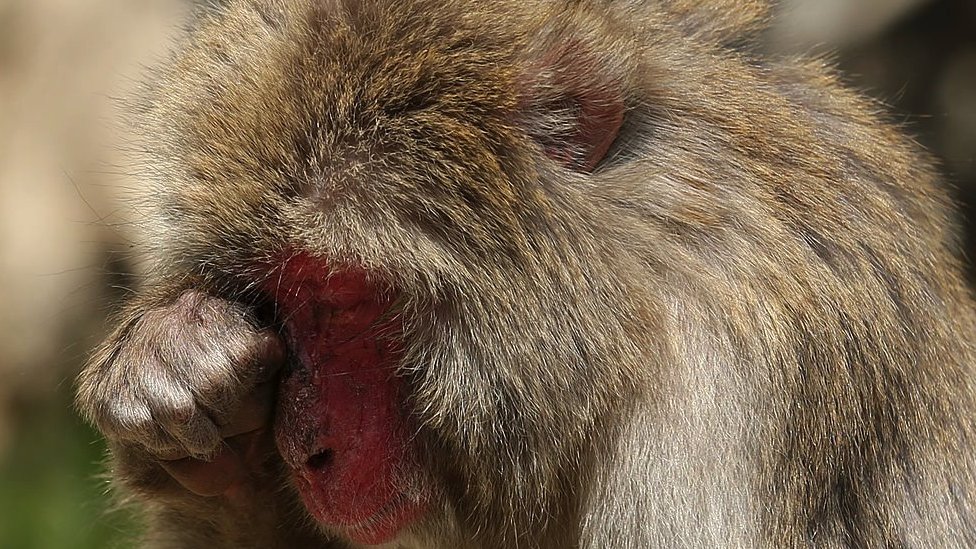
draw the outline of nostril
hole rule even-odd
[[[307,469],[316,470],[320,470],[329,466],[333,460],[333,451],[330,449],[326,449],[315,454],[308,458],[305,464]]]

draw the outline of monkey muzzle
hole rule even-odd
[[[407,475],[416,469],[402,410],[402,387],[395,370],[402,356],[401,329],[397,318],[388,318],[392,298],[372,286],[364,273],[352,271],[333,272],[323,261],[300,255],[285,264],[273,290],[280,318],[284,321],[289,349],[297,366],[286,372],[280,386],[275,425],[276,444],[291,473],[291,477],[310,514],[324,526],[358,543],[379,544],[392,540],[403,529],[423,515],[428,504],[426,494],[416,492],[416,483],[407,482]]]

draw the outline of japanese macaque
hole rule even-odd
[[[743,0],[493,0],[235,0],[203,17],[174,58],[152,81],[138,110],[148,256],[153,267],[79,380],[78,405],[111,443],[113,478],[148,515],[147,547],[645,548],[650,547],[961,547],[976,545],[976,404],[973,299],[963,281],[950,204],[928,156],[879,115],[875,104],[845,89],[821,60],[764,58],[743,47],[766,15],[762,2]]]

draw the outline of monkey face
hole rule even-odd
[[[360,543],[373,544],[386,542],[424,513],[431,497],[429,483],[421,481],[415,448],[410,444],[412,426],[404,408],[402,382],[396,373],[403,354],[401,319],[394,311],[392,290],[378,287],[380,281],[370,280],[364,272],[351,269],[336,273],[326,264],[304,255],[295,255],[282,266],[277,282],[270,288],[285,325],[294,365],[282,381],[276,425],[277,445],[307,508],[319,522]]]
[[[585,490],[563,488],[579,485],[594,451],[593,433],[637,388],[634,341],[652,350],[661,344],[648,341],[655,306],[639,288],[640,278],[611,270],[634,213],[608,223],[615,187],[607,186],[606,207],[594,207],[592,175],[614,154],[631,105],[637,58],[629,37],[612,33],[610,20],[574,4],[553,12],[545,2],[514,11],[508,4],[426,2],[308,2],[244,4],[203,26],[156,93],[175,94],[147,110],[159,138],[148,147],[163,181],[153,202],[164,270],[199,273],[210,290],[239,301],[271,304],[295,366],[282,379],[276,422],[277,447],[310,514],[329,531],[363,543],[387,542],[446,508],[481,531],[481,524],[529,524],[544,516],[573,513]],[[263,32],[230,33],[234,25],[255,26]]]
[[[252,544],[278,547],[282,531],[291,539],[432,547],[764,546],[826,544],[965,546],[971,522],[972,390],[972,304],[948,245],[948,209],[926,157],[817,63],[776,62],[728,47],[765,9],[760,0],[555,1],[409,0],[235,0],[202,23],[149,95],[144,165],[152,179],[152,278],[159,288],[136,301],[84,376],[80,399],[129,467],[157,489],[175,479],[203,496],[239,491],[237,475],[211,484],[157,462],[172,445],[191,455],[223,449],[224,431],[263,394],[286,346],[291,365],[277,388],[274,447],[261,454],[258,492],[274,486],[269,507],[163,503],[159,521],[198,526],[172,539],[241,540],[241,523],[264,536]],[[289,521],[296,494],[318,529]],[[292,490],[280,491],[276,472],[283,461]]]

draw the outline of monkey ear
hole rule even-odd
[[[529,63],[529,73],[523,81],[523,111],[526,116],[529,132],[551,158],[568,168],[582,172],[592,172],[605,157],[618,135],[623,124],[625,108],[624,86],[621,77],[615,74],[612,66],[577,39],[547,48],[537,61]]]

